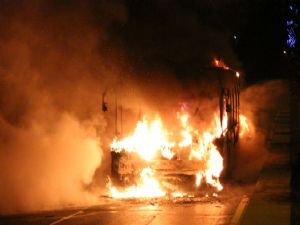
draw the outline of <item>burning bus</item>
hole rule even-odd
[[[127,136],[119,138],[115,138],[111,144],[111,155],[112,159],[111,170],[111,179],[108,184],[112,197],[154,197],[163,196],[170,192],[173,195],[183,195],[174,186],[178,187],[177,183],[185,183],[189,180],[193,180],[194,186],[199,188],[204,183],[218,191],[222,190],[222,185],[220,181],[220,177],[228,177],[233,169],[234,159],[234,147],[238,140],[239,136],[239,95],[240,89],[239,74],[227,67],[216,66],[202,69],[206,76],[200,78],[196,77],[192,82],[198,84],[199,95],[204,95],[215,101],[217,108],[214,113],[210,114],[210,120],[205,118],[206,125],[204,126],[199,122],[202,116],[206,113],[201,110],[201,105],[188,110],[183,103],[176,114],[178,122],[180,128],[174,131],[166,129],[162,120],[158,114],[152,119],[143,116],[138,122],[133,132]],[[122,191],[117,189],[116,184],[122,187]],[[209,93],[204,93],[209,89]]]

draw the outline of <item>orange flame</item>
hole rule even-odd
[[[227,70],[231,69],[220,59],[221,60],[217,59],[214,59],[213,61],[213,65],[216,67],[220,67],[226,70]]]
[[[249,133],[250,129],[248,120],[246,116],[242,115],[239,116],[240,124],[240,131],[239,135],[242,137],[247,133]]]
[[[140,174],[140,179],[138,184],[137,185],[131,186],[122,191],[119,191],[116,187],[112,186],[111,181],[109,181],[108,186],[109,189],[112,197],[117,198],[145,198],[162,197],[166,195],[166,192],[163,191],[158,180],[154,177],[154,173],[152,169],[148,167],[142,170]]]
[[[129,136],[121,140],[114,139],[113,143],[111,144],[111,148],[116,152],[120,152],[124,150],[128,152],[135,152],[139,154],[142,159],[149,161],[154,157],[158,150],[161,152],[162,156],[166,157],[167,159],[171,159],[175,153],[172,153],[171,149],[174,145],[174,143],[168,141],[168,136],[167,132],[163,130],[161,119],[157,116],[151,123],[144,117],[142,121],[139,121],[132,136]]]
[[[214,58],[212,63],[213,65],[213,66],[225,69],[226,70],[233,70],[225,64],[224,61],[223,61],[220,59],[218,59]],[[238,79],[240,77],[240,73],[237,71],[235,71],[235,74]]]
[[[143,120],[138,122],[133,134],[120,140],[116,139],[112,142],[111,147],[112,151],[118,152],[125,151],[138,153],[142,159],[149,162],[158,154],[167,159],[172,159],[176,154],[174,149],[188,148],[190,151],[189,160],[196,160],[204,164],[203,169],[196,173],[195,180],[196,187],[199,187],[203,181],[220,191],[224,188],[223,187],[219,180],[219,178],[223,169],[223,160],[221,155],[217,148],[213,143],[214,140],[222,135],[227,125],[227,117],[223,117],[223,127],[222,127],[216,113],[211,126],[204,132],[200,135],[198,130],[192,127],[189,122],[189,115],[185,113],[177,113],[177,117],[179,120],[182,128],[179,140],[172,142],[170,140],[170,134],[163,127],[161,120],[158,115],[151,123],[144,116]],[[165,196],[166,192],[162,187],[159,180],[155,175],[153,171],[149,166],[141,171],[139,182],[135,185],[128,187],[122,191],[120,191],[109,182],[108,186],[112,197],[117,198],[153,197],[158,197]],[[183,196],[184,194],[180,192],[174,192],[173,196]],[[181,158],[177,155],[177,159]]]

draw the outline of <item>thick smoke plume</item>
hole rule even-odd
[[[139,111],[164,112],[178,103],[178,99],[189,96],[194,97],[185,82],[199,72],[200,66],[209,64],[213,56],[220,56],[233,65],[237,62],[228,43],[228,33],[201,24],[199,14],[194,6],[184,7],[176,1],[132,1],[93,1],[0,1],[0,200],[0,213],[8,213],[55,208],[72,205],[97,203],[97,192],[93,190],[103,186],[110,167],[108,144],[112,139],[114,131],[113,121],[115,100],[122,104],[125,117],[136,121]],[[106,113],[101,112],[101,96],[105,92],[108,109]]]
[[[101,152],[99,148],[99,142],[94,130],[88,125],[85,127],[73,116],[66,113],[56,116],[55,121],[49,122],[33,120],[27,127],[21,128],[17,128],[8,124],[1,124],[5,129],[7,137],[0,143],[1,151],[0,165],[1,173],[1,186],[0,190],[1,196],[1,211],[25,210],[31,210],[53,208],[60,206],[67,206],[71,204],[84,204],[96,202],[96,198],[84,191],[86,185],[88,185],[92,180],[95,169],[100,164],[101,158]]]
[[[32,2],[22,1],[15,4],[9,1],[2,1],[1,13],[0,64],[0,85],[1,89],[0,104],[0,212],[5,213],[46,209],[72,205],[96,203],[97,198],[88,191],[96,169],[100,166],[103,155],[100,136],[104,129],[106,123],[99,113],[99,95],[107,82],[114,82],[115,76],[114,69],[108,68],[112,62],[108,62],[97,51],[102,45],[101,38],[105,38],[104,30],[94,28],[91,24],[85,4],[55,4],[50,1],[42,4]]]

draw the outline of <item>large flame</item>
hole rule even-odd
[[[155,178],[153,170],[151,168],[147,167],[142,170],[140,174],[140,178],[137,184],[126,188],[122,191],[119,191],[116,187],[112,186],[112,184],[110,180],[109,179],[108,187],[111,193],[111,196],[115,198],[146,198],[161,197],[166,195],[166,192],[162,190],[162,188],[158,180]]]
[[[184,149],[189,149],[189,155],[188,160],[195,160],[203,165],[202,169],[195,174],[195,184],[198,188],[204,182],[208,184],[218,191],[222,191],[223,187],[219,180],[221,174],[223,169],[223,159],[214,142],[218,138],[222,136],[227,129],[227,114],[225,113],[221,124],[216,112],[214,118],[209,126],[202,132],[192,126],[190,122],[190,116],[186,113],[177,113],[177,117],[180,123],[181,130],[176,141],[173,141],[171,137],[174,132],[168,132],[164,127],[161,119],[158,115],[151,121],[144,117],[140,122],[139,120],[133,134],[121,139],[115,138],[111,145],[111,150],[117,152],[125,151],[137,153],[141,159],[146,161],[150,167],[143,168],[140,173],[139,178],[134,185],[128,187],[120,191],[109,181],[108,185],[111,196],[115,198],[135,198],[162,197],[168,194],[174,197],[181,197],[188,194],[177,191],[169,193],[164,188],[161,181],[156,175],[154,170],[151,166],[151,161],[158,156],[165,158],[167,160],[181,160],[179,152]],[[247,118],[243,115],[240,115],[240,137],[249,132],[249,126]]]
[[[158,116],[150,123],[145,116],[142,121],[138,121],[137,125],[133,134],[133,135],[127,137],[121,140],[115,139],[111,145],[111,149],[112,149],[116,152],[120,152],[124,150],[128,152],[137,152],[143,160],[150,161],[159,150],[163,156],[168,159],[172,158],[174,154],[172,153],[171,149],[174,145],[174,143],[168,141],[168,133],[164,129],[161,120]]]

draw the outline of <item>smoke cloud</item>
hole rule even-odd
[[[2,211],[23,210],[21,209],[31,210],[53,208],[60,206],[67,206],[71,204],[84,204],[96,202],[96,198],[83,190],[92,180],[94,172],[101,160],[101,152],[99,148],[99,142],[95,133],[89,126],[83,127],[76,118],[68,114],[60,114],[53,123],[33,121],[27,128],[16,128],[8,124],[0,124],[7,129],[5,130],[8,137],[0,143],[1,151],[0,163],[1,175],[1,202],[0,207]]]
[[[0,85],[1,89],[0,100],[0,205],[0,213],[6,213],[47,209],[73,205],[79,205],[95,203],[98,197],[89,191],[96,170],[101,164],[104,154],[101,146],[102,142],[100,137],[106,126],[105,120],[99,112],[99,102],[101,92],[109,82],[115,82],[115,69],[109,67],[113,62],[104,60],[105,55],[101,55],[97,51],[104,42],[104,30],[92,27],[87,10],[87,5],[80,3],[67,3],[55,4],[51,1],[44,3],[21,1],[16,5],[9,1],[2,1],[0,51],[0,66],[1,70]]]

